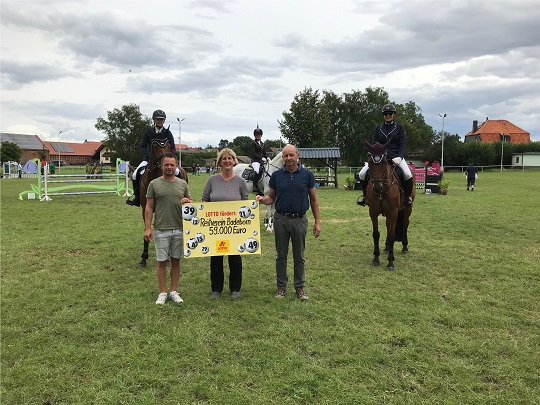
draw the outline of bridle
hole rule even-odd
[[[381,155],[374,155],[368,151],[368,158],[372,163],[376,165],[380,165],[384,166],[382,170],[382,178],[374,178],[372,172],[372,168],[370,164],[368,171],[369,177],[369,182],[372,186],[372,189],[374,193],[379,195],[379,200],[382,200],[384,195],[386,194],[391,186],[394,182],[388,184],[389,177],[387,176],[389,164],[386,158],[387,153],[386,151]]]
[[[160,156],[156,156],[154,149],[151,145],[152,149],[153,164],[151,168],[152,171],[156,170],[161,169],[163,159],[165,155],[166,154],[161,154]],[[167,139],[161,140],[157,139],[153,139],[151,143],[153,145],[154,143],[158,145],[161,148],[165,148],[168,144],[169,143]]]

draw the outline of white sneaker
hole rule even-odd
[[[165,304],[167,297],[167,293],[160,293],[156,301],[156,305],[161,305]]]
[[[169,298],[176,303],[180,304],[183,303],[183,299],[182,299],[177,291],[171,291],[169,294]]]

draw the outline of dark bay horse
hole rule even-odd
[[[150,148],[150,155],[148,164],[144,173],[141,178],[139,194],[140,198],[140,205],[142,212],[143,224],[145,220],[146,196],[148,184],[153,180],[161,176],[162,174],[162,163],[163,157],[166,153],[170,152],[170,148],[168,140],[152,140]],[[139,267],[144,268],[146,267],[146,262],[149,256],[149,242],[143,239],[143,251],[139,265]],[[185,170],[181,167],[179,166],[180,174],[187,183],[188,179]]]
[[[380,264],[379,260],[380,252],[379,244],[380,234],[378,226],[378,218],[380,214],[386,217],[387,234],[385,248],[388,253],[388,262],[387,269],[394,270],[394,241],[401,241],[403,246],[402,252],[408,252],[408,240],[407,233],[412,207],[405,205],[405,195],[394,166],[390,165],[387,159],[387,149],[389,142],[383,145],[377,143],[372,145],[365,141],[368,148],[368,174],[369,178],[368,187],[366,192],[370,218],[372,219],[374,248],[372,265],[376,267]],[[415,187],[411,198],[415,198]],[[412,171],[414,182],[414,171]]]

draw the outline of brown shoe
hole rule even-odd
[[[285,297],[285,292],[286,292],[285,288],[281,287],[278,287],[275,297],[281,299]]]
[[[305,292],[303,288],[296,288],[296,294],[298,298],[302,301],[305,301],[309,299],[309,298]]]

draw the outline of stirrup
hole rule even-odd
[[[409,196],[407,197],[406,198],[405,204],[408,206],[411,206],[412,208],[413,204],[413,201],[412,196]]]
[[[361,206],[365,206],[367,201],[366,202],[366,197],[363,197],[362,200],[357,200],[357,204]]]

